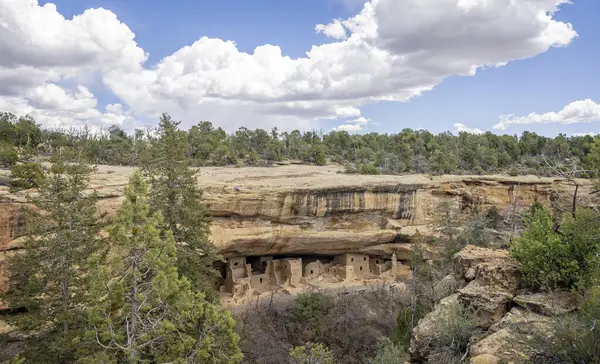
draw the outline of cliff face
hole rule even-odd
[[[226,256],[288,254],[317,254],[332,255],[352,252],[388,256],[395,252],[401,260],[409,259],[412,240],[417,233],[428,237],[427,223],[433,211],[441,201],[448,199],[467,211],[477,206],[481,212],[495,206],[500,212],[515,208],[519,210],[531,205],[535,200],[547,205],[553,202],[561,202],[567,207],[575,187],[571,182],[549,178],[488,176],[450,176],[430,177],[421,175],[399,176],[362,176],[338,174],[334,168],[290,166],[271,169],[225,169],[203,172],[217,178],[223,173],[236,173],[231,179],[209,182],[202,180],[205,190],[205,201],[213,215],[212,232],[213,241]],[[589,185],[588,181],[577,181],[582,185],[579,189],[580,203],[588,197]]]
[[[421,175],[397,176],[364,176],[339,174],[339,168],[291,165],[274,168],[202,168],[199,182],[204,191],[204,201],[213,216],[211,229],[213,242],[226,257],[281,255],[335,255],[347,253],[361,253],[373,256],[390,256],[394,251],[400,260],[410,259],[411,242],[417,233],[428,236],[427,222],[432,210],[443,200],[451,200],[467,211],[477,205],[481,212],[495,206],[500,211],[525,208],[535,201],[547,204],[563,201],[566,207],[575,188],[572,182],[552,178],[491,176],[446,176],[432,177]],[[7,255],[19,247],[14,238],[18,235],[18,209],[25,201],[26,190],[14,195],[3,189],[0,193],[0,269]],[[111,214],[118,206],[122,198],[122,190],[132,169],[123,167],[100,166],[92,181],[92,187],[98,191],[101,198],[100,209]],[[580,202],[585,203],[590,191],[590,182],[581,180],[578,193]]]

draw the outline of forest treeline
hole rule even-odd
[[[557,174],[553,167],[567,161],[576,162],[580,177],[589,177],[600,160],[600,138],[587,135],[567,137],[563,134],[550,138],[526,131],[520,135],[472,134],[461,131],[457,136],[449,132],[433,134],[425,130],[404,129],[395,134],[350,134],[344,131],[333,131],[326,134],[315,131],[280,132],[276,127],[271,130],[240,128],[233,133],[229,133],[207,121],[202,121],[187,130],[177,130],[185,147],[185,154],[192,166],[268,166],[284,161],[300,161],[307,164],[323,165],[334,163],[345,165],[348,173],[377,174],[426,173],[437,174],[487,174],[496,173],[550,175]],[[0,113],[0,165],[10,167],[19,160],[26,160],[36,155],[49,156],[58,149],[76,150],[88,163],[137,166],[157,134],[155,128],[136,129],[131,135],[116,125],[98,133],[92,133],[89,128],[64,130],[43,129],[29,116],[18,117],[9,113]]]

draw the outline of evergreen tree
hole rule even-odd
[[[57,153],[47,176],[43,180],[37,196],[29,199],[31,207],[24,211],[24,252],[15,256],[10,263],[10,286],[5,298],[10,308],[26,308],[26,314],[10,316],[6,318],[10,323],[25,332],[34,333],[36,337],[28,342],[28,347],[25,351],[26,357],[35,363],[50,362],[70,362],[73,354],[73,341],[81,328],[82,306],[87,300],[85,286],[85,265],[88,258],[98,249],[100,240],[99,232],[100,226],[97,213],[95,193],[86,193],[93,168],[83,163],[66,164],[64,153]]]
[[[174,239],[170,229],[160,233],[164,224],[161,211],[151,213],[148,198],[147,185],[136,170],[125,190],[125,200],[118,211],[112,225],[108,229],[111,246],[114,252],[106,265],[100,260],[91,260],[95,274],[90,280],[95,304],[90,310],[89,319],[88,343],[92,345],[91,353],[79,361],[83,363],[239,363],[242,356],[237,344],[238,336],[232,331],[235,323],[228,312],[217,305],[207,301],[203,293],[194,292],[187,278],[179,276],[176,264],[176,252]]]
[[[209,217],[205,207],[201,204],[202,192],[198,185],[196,171],[190,168],[190,160],[186,155],[187,148],[186,134],[177,128],[179,122],[173,121],[169,115],[163,114],[160,120],[158,131],[158,137],[154,142],[150,153],[145,157],[142,168],[149,181],[151,189],[150,204],[152,211],[162,211],[165,224],[164,228],[172,231],[177,247],[177,261],[179,272],[188,278],[192,283],[193,288],[199,290],[204,289],[208,290],[209,284],[207,277],[218,274],[212,264],[220,258],[215,247],[209,239]]]

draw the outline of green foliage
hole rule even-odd
[[[10,287],[4,298],[9,307],[26,308],[26,314],[6,316],[7,321],[25,332],[43,332],[42,336],[27,342],[25,358],[36,363],[72,362],[76,346],[75,339],[82,328],[82,307],[88,301],[85,264],[88,258],[98,250],[101,241],[99,235],[100,226],[96,209],[96,195],[84,192],[89,186],[89,178],[94,169],[83,163],[66,164],[63,153],[59,153],[54,156],[53,162],[46,179],[41,185],[38,197],[28,199],[33,207],[24,211],[24,230],[25,240],[23,253],[14,256],[9,263],[10,279]]]
[[[160,120],[157,139],[153,141],[147,154],[143,160],[142,169],[150,184],[151,192],[149,201],[152,211],[162,211],[165,225],[163,229],[171,231],[175,239],[177,250],[177,263],[179,272],[190,280],[194,289],[210,292],[208,276],[219,274],[213,267],[214,262],[221,259],[215,247],[209,239],[209,216],[202,202],[202,191],[198,186],[196,171],[190,168],[190,160],[186,156],[187,146],[185,133],[177,129],[179,123],[172,120],[169,115],[163,114]]]
[[[358,169],[358,173],[368,175],[377,175],[379,174],[379,170],[374,165],[370,164],[361,164]]]
[[[321,293],[301,293],[296,298],[291,309],[291,312],[296,322],[302,322],[306,324],[312,325],[315,330],[319,332],[323,317],[332,309],[332,301],[329,297]]]
[[[201,121],[186,131],[182,130],[180,142],[186,157],[193,166],[245,164],[255,166],[271,165],[280,160],[300,160],[307,164],[324,165],[330,160],[340,164],[373,165],[383,174],[399,174],[407,172],[440,174],[449,173],[463,173],[480,174],[504,172],[514,175],[527,172],[539,175],[549,175],[556,173],[545,163],[556,164],[571,158],[580,159],[583,172],[579,173],[579,177],[600,177],[600,138],[591,136],[567,137],[561,134],[554,138],[543,137],[531,132],[525,132],[519,137],[515,135],[473,134],[462,132],[457,135],[447,132],[435,135],[427,131],[407,129],[395,134],[376,134],[352,135],[344,131],[333,131],[326,135],[313,131],[280,132],[275,128],[270,131],[241,127],[230,135],[208,121]],[[9,113],[0,113],[0,142],[17,148],[22,155],[24,150],[50,155],[60,148],[81,150],[89,163],[119,165],[141,165],[150,145],[156,140],[153,129],[137,130],[130,136],[116,124],[96,134],[87,129],[79,130],[42,130],[30,116],[18,117]]]
[[[407,307],[403,309],[397,314],[396,321],[396,326],[393,331],[392,336],[392,341],[402,346],[408,346],[412,335],[412,330],[425,315],[427,313],[424,305],[419,304],[414,307]]]
[[[44,171],[38,163],[27,162],[29,163],[17,164],[13,165],[11,169],[11,179],[10,183],[12,188],[18,190],[25,189],[36,188],[43,184],[45,177]]]
[[[4,141],[0,141],[0,166],[4,168],[10,168],[17,163],[19,157],[16,148],[12,145]]]
[[[7,361],[3,361],[2,364],[25,364],[26,362],[25,358],[23,358],[18,355]]]
[[[386,338],[382,338],[378,344],[378,349],[377,354],[374,358],[369,361],[370,364],[405,364],[407,357],[407,353],[403,346],[397,345],[392,341]]]
[[[237,344],[238,336],[232,331],[235,323],[227,311],[207,301],[203,293],[194,292],[187,278],[179,276],[176,265],[175,241],[169,229],[161,233],[161,228],[164,224],[160,212],[151,213],[148,201],[148,189],[139,172],[135,172],[125,190],[125,200],[117,212],[114,222],[108,229],[109,239],[114,251],[107,264],[97,257],[90,260],[90,269],[93,273],[89,278],[94,305],[89,309],[89,329],[86,336],[87,355],[80,359],[79,363],[144,363],[148,362],[165,363],[240,363],[242,356]]]
[[[327,347],[322,344],[318,343],[313,343],[309,342],[303,346],[299,346],[294,348],[290,350],[290,362],[294,364],[334,364],[334,360],[333,356]]]
[[[598,223],[599,216],[597,212],[582,208],[578,209],[575,219],[570,213],[564,216],[559,230],[555,229],[555,224],[547,210],[539,206],[535,206],[532,211],[528,226],[521,237],[517,238],[510,248],[511,254],[519,263],[519,269],[521,273],[521,281],[531,289],[553,289],[562,287],[567,288],[575,287],[584,288],[591,284],[600,264],[598,256],[600,252],[600,227]]]

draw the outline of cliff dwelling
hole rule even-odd
[[[227,262],[220,267],[222,277],[214,280],[214,286],[224,298],[231,298],[235,302],[239,303],[249,297],[277,291],[284,289],[289,290],[308,288],[324,288],[342,283],[351,284],[363,284],[383,282],[391,282],[410,278],[410,268],[397,260],[395,254],[387,258],[348,253],[334,256],[275,256],[241,257],[230,258]]]

